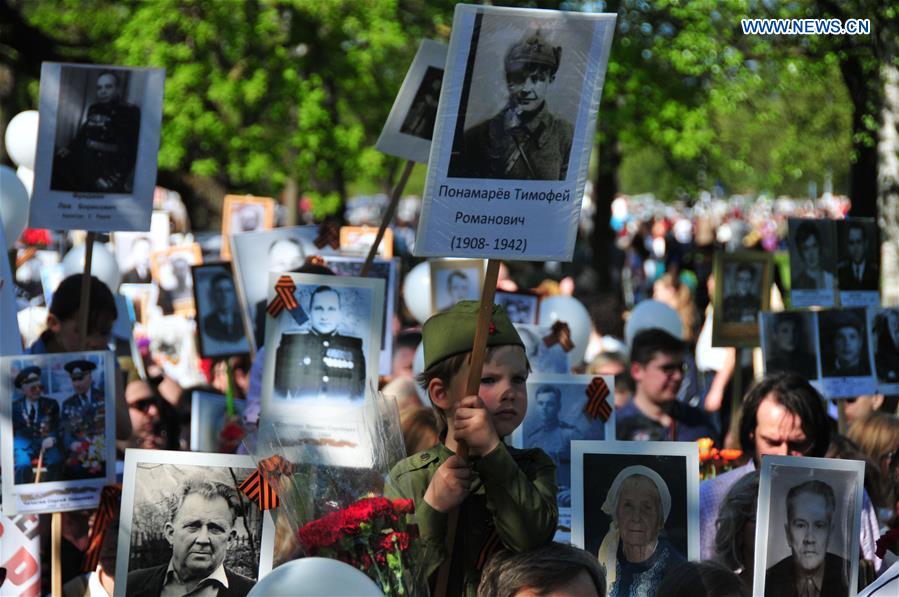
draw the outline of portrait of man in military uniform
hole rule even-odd
[[[62,402],[62,441],[65,454],[63,480],[105,477],[106,472],[105,467],[105,453],[103,449],[97,450],[97,439],[105,437],[105,391],[100,387],[95,387],[93,383],[93,373],[96,368],[95,364],[86,360],[76,360],[65,363],[64,368],[69,375],[74,393]]]
[[[72,116],[67,117],[82,101],[79,95],[84,94],[87,101],[93,101],[78,119],[77,132],[69,142],[63,142],[58,131],[51,181],[51,190],[58,191],[113,193],[132,193],[141,117],[141,111],[139,107],[123,100],[123,92],[130,73],[126,71],[103,70],[96,76],[93,93],[83,90],[80,84],[71,88],[63,87],[57,126],[65,129]]]
[[[335,288],[323,285],[315,288],[311,294],[308,307],[309,331],[298,333],[286,333],[282,335],[275,355],[274,388],[277,397],[283,399],[327,398],[360,399],[364,398],[366,367],[362,338],[341,334],[338,330],[344,322],[344,315],[341,293]]]
[[[524,180],[566,180],[573,136],[573,126],[570,121],[552,112],[546,97],[554,83],[563,53],[561,46],[552,44],[541,30],[527,32],[508,48],[503,61],[504,73],[497,78],[504,82],[508,98],[506,104],[493,116],[465,129],[462,137],[457,133],[448,172],[448,177]]]
[[[741,263],[733,266],[732,276],[725,276],[728,280],[733,279],[733,288],[725,288],[724,306],[724,321],[730,323],[752,323],[756,321],[761,302],[761,292],[758,273],[759,267],[748,263]]]
[[[208,307],[208,310],[200,308],[207,313],[202,319],[202,332],[212,340],[224,343],[235,343],[240,342],[245,338],[242,319],[237,304],[237,299],[233,281],[230,275],[224,270],[213,274],[208,282],[207,295],[208,302],[201,301],[201,307]]]
[[[42,371],[38,366],[29,366],[22,369],[14,379],[14,385],[20,395],[13,400],[11,416],[12,420],[15,480],[16,484],[56,481],[60,480],[62,462],[59,405],[56,400],[43,395],[44,386],[41,379]]]

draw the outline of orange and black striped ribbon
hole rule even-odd
[[[275,285],[275,289],[276,295],[267,308],[267,312],[273,317],[277,317],[284,308],[291,310],[297,308],[298,304],[294,295],[296,287],[292,279],[289,275],[284,275],[279,277]]]
[[[325,220],[320,224],[317,237],[313,242],[318,249],[322,249],[327,245],[331,246],[332,249],[338,249],[340,245],[339,242],[339,226],[332,220]]]
[[[89,534],[88,545],[83,557],[82,566],[82,572],[94,572],[97,567],[102,544],[110,523],[119,517],[122,492],[121,484],[104,486],[100,495],[99,505]],[[107,571],[107,573],[114,573],[114,571]]]
[[[279,503],[278,497],[270,482],[275,476],[290,475],[294,469],[291,463],[279,455],[274,455],[259,462],[257,469],[239,485],[239,489],[252,501],[256,503],[261,510],[265,510],[277,508]]]
[[[478,556],[476,567],[477,570],[482,570],[493,554],[504,546],[503,545],[499,535],[495,528],[492,528],[490,533]]]
[[[601,418],[604,423],[611,417],[612,409],[607,400],[610,393],[609,389],[603,378],[596,376],[591,382],[586,389],[586,393],[588,400],[584,410],[592,419]]]
[[[548,347],[558,343],[566,353],[574,349],[575,346],[571,338],[570,328],[567,323],[557,320],[553,324],[549,335],[545,336],[543,339],[544,344]]]

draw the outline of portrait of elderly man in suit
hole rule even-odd
[[[527,33],[510,47],[504,58],[505,82],[508,98],[506,105],[492,117],[465,130],[461,144],[454,148],[448,173],[450,177],[522,180],[566,180],[573,135],[573,126],[569,121],[551,112],[546,97],[554,82],[562,57],[562,47],[553,45],[540,30]]]
[[[224,567],[224,562],[228,547],[238,534],[235,528],[240,499],[235,489],[223,484],[200,479],[188,479],[179,490],[177,502],[164,529],[165,538],[173,550],[169,563],[130,572],[127,579],[127,594],[136,597],[153,597],[171,595],[198,595],[224,597],[244,597],[256,582]]]
[[[765,584],[765,597],[845,597],[848,593],[849,562],[843,558],[827,551],[828,543],[834,527],[835,493],[829,484],[816,480],[810,480],[795,486],[788,491],[786,500],[787,518],[785,529],[787,542],[792,553],[767,570]]]

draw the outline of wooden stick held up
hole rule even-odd
[[[493,308],[500,262],[496,260],[488,260],[486,273],[479,308],[477,324],[470,360],[470,366],[466,383],[466,396],[477,395],[479,390],[481,375],[485,358],[486,348]],[[438,570],[435,597],[446,597],[450,570],[459,520],[461,505],[449,513],[447,523],[446,546],[446,558]],[[456,455],[464,461],[468,461],[468,447],[463,441],[457,441]]]
[[[393,218],[400,198],[413,169],[415,162],[409,159],[406,164],[399,180],[393,191],[387,208],[383,217],[376,236],[367,256],[360,273],[360,277],[367,277],[369,271],[384,235],[387,227]]]

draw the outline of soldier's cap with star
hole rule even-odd
[[[551,46],[538,30],[524,36],[520,41],[511,46],[505,57],[505,68],[507,73],[520,71],[535,65],[548,67],[551,74],[555,74],[559,66],[562,50],[561,46]]]
[[[86,375],[96,369],[96,365],[88,360],[76,360],[68,362],[64,365],[64,369],[69,373],[70,377],[76,380],[82,379]]]
[[[422,327],[422,336],[425,370],[444,359],[471,351],[476,330],[480,301],[459,301],[451,308],[428,319]],[[487,346],[517,345],[524,348],[524,344],[502,306],[494,304],[490,330],[487,335]]]
[[[35,382],[39,382],[41,378],[41,369],[36,366],[28,366],[21,370],[14,379],[14,384],[16,388],[21,388],[23,385]]]

